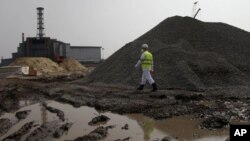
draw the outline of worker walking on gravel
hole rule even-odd
[[[139,90],[143,90],[144,86],[146,83],[147,80],[152,87],[152,92],[155,92],[157,89],[156,83],[155,82],[151,75],[151,74],[153,71],[153,56],[148,50],[148,45],[146,44],[144,44],[140,47],[142,47],[141,50],[142,53],[140,58],[135,66],[137,69],[140,65],[142,69],[142,72],[143,70],[140,86],[136,89]]]

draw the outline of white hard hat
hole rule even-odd
[[[148,49],[148,47],[149,49],[148,44],[142,44],[142,48],[144,49]]]

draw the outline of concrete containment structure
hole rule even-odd
[[[73,58],[82,63],[97,63],[101,61],[101,51],[102,47],[92,46],[70,46],[70,44],[59,41],[55,39],[51,39],[50,37],[42,37],[38,38],[34,37],[29,37],[22,43],[20,43],[16,53],[12,53],[12,59],[15,59],[19,57],[46,57],[51,59],[55,61],[59,58]],[[2,59],[3,62],[9,62],[9,63],[13,60],[9,59],[5,61],[5,59]]]
[[[71,58],[73,58],[79,61],[80,62],[84,63],[91,62],[96,63],[101,61],[101,47],[85,46],[71,46],[70,48],[66,48],[66,57]]]
[[[22,43],[20,43],[20,45],[18,48],[18,49],[17,53],[13,53],[13,59],[20,57],[46,57],[52,59],[52,60],[56,60],[57,57],[66,57],[66,48],[70,48],[70,44],[59,41],[55,40],[57,39],[52,39],[48,37],[44,37],[40,38],[32,37],[34,38],[28,38]]]
[[[46,57],[59,62],[63,59],[66,58],[73,58],[82,63],[96,63],[101,62],[101,53],[102,47],[92,46],[70,46],[70,44],[50,38],[51,37],[45,37],[44,29],[44,14],[43,12],[44,8],[38,6],[37,11],[37,36],[35,37],[28,37],[25,41],[24,33],[22,33],[22,41],[17,49],[17,52],[13,53],[12,54],[12,58],[5,59],[3,58],[2,57],[0,66],[5,66],[9,64],[15,59],[21,57]]]

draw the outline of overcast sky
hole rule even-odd
[[[36,29],[37,25],[36,14],[36,7],[45,7],[45,35],[69,43],[72,45],[93,46],[101,46],[105,48],[104,53],[105,58],[113,53],[125,44],[134,40],[155,26],[160,22],[168,17],[177,15],[184,16],[191,16],[193,7],[194,0],[0,0],[0,55],[5,58],[10,57],[12,52],[16,52],[18,44],[21,42],[21,33],[24,32],[26,37],[32,37],[36,36]],[[202,10],[197,18],[203,21],[218,22],[224,22],[236,26],[245,30],[250,31],[250,7],[250,0],[199,0],[198,10],[199,6]]]

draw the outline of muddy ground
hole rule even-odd
[[[43,82],[25,80],[11,79],[2,79],[0,83],[0,116],[5,113],[14,112],[21,108],[19,101],[27,99],[33,102],[27,104],[42,103],[47,100],[51,100],[70,104],[75,107],[86,106],[93,107],[99,111],[109,111],[120,114],[141,113],[153,119],[160,120],[178,116],[190,116],[195,119],[201,119],[200,128],[213,129],[228,127],[229,123],[235,121],[250,121],[250,89],[246,87],[225,88],[211,89],[197,92],[193,91],[177,90],[160,90],[151,94],[150,89],[146,89],[143,91],[135,91],[135,88],[129,87],[100,84],[88,84],[84,83],[80,80],[61,82],[57,79],[53,81],[41,81]],[[7,137],[2,140],[9,140],[11,139],[18,140],[33,127],[39,127],[30,134],[25,140],[41,139],[45,136],[47,141],[57,137],[64,133],[64,130],[69,130],[71,123],[65,125],[55,124],[58,122],[54,120],[53,124],[37,125],[32,122],[26,124],[14,134]],[[109,127],[100,127],[87,135],[84,134],[75,140],[100,140],[106,137]],[[0,119],[1,126],[0,129],[0,134],[4,135],[13,125],[9,119]],[[43,105],[50,111],[55,112],[62,121],[64,121],[64,115],[62,111]],[[29,111],[22,111],[21,113],[17,113],[16,116],[21,120],[26,117]],[[50,126],[57,127],[52,130]],[[34,136],[38,134],[40,136]]]

